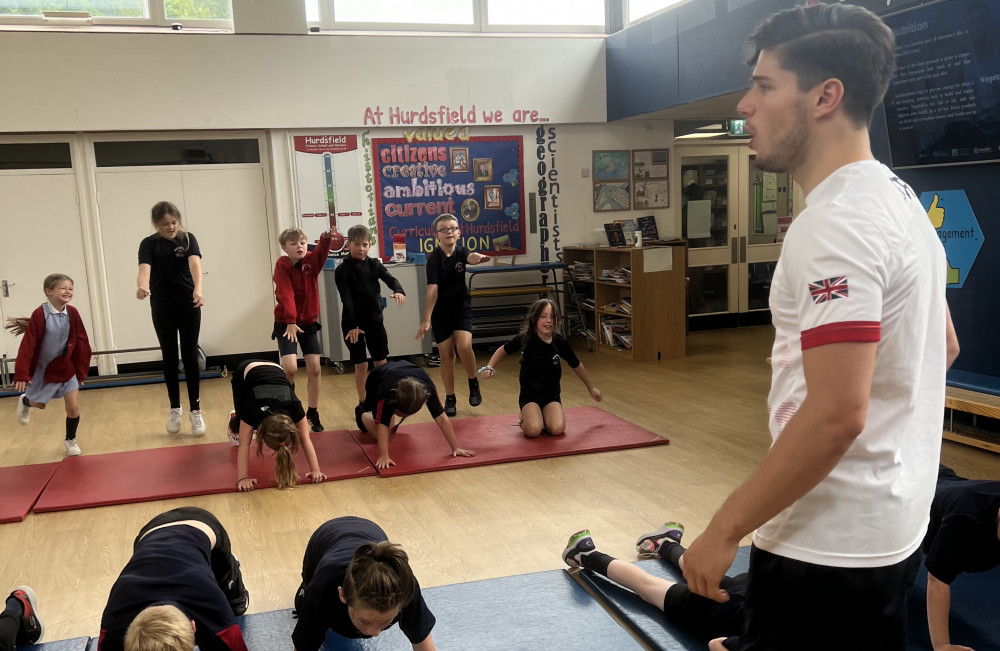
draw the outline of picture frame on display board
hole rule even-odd
[[[450,150],[450,169],[452,173],[470,172],[469,161],[469,151],[468,147],[452,147]]]
[[[474,181],[493,181],[493,161],[489,158],[475,158],[473,161],[473,175]]]
[[[502,185],[486,185],[484,188],[484,193],[483,210],[499,210],[503,208],[502,191]]]

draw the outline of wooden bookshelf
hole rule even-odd
[[[566,283],[572,282],[581,299],[593,297],[594,307],[582,309],[586,326],[595,333],[595,351],[634,361],[646,361],[683,357],[686,353],[686,315],[685,284],[687,247],[682,239],[664,246],[628,247],[564,247],[562,260],[568,264],[581,263],[592,265],[593,280],[574,280],[571,272],[566,272]],[[631,336],[631,350],[618,340],[607,341],[604,325],[610,322],[620,324],[619,330],[627,329]],[[632,270],[630,282],[623,283],[601,278],[602,272],[621,268]],[[609,306],[631,303],[631,314],[622,313]],[[581,335],[569,337],[575,346],[586,348],[586,342]],[[567,305],[567,318],[571,326],[577,319],[573,306]]]

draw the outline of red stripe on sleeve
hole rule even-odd
[[[247,651],[247,647],[240,629],[236,623],[216,634],[216,635],[227,647],[233,651]]]
[[[868,321],[848,321],[826,324],[803,331],[800,333],[801,347],[803,351],[820,346],[835,343],[854,342],[863,343],[880,341],[880,322]]]
[[[377,424],[382,422],[382,413],[386,402],[385,398],[377,402],[374,419]]]

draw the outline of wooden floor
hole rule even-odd
[[[390,479],[361,478],[279,491],[274,489],[50,514],[32,514],[22,523],[0,525],[0,591],[26,582],[36,589],[49,640],[96,634],[108,591],[130,554],[132,541],[139,528],[155,514],[186,503],[213,511],[229,530],[251,593],[250,613],[290,607],[299,580],[301,557],[310,532],[329,518],[351,514],[373,519],[407,549],[421,584],[432,586],[561,568],[560,553],[570,533],[589,527],[602,551],[632,560],[635,538],[669,519],[685,522],[690,539],[700,533],[725,496],[748,474],[769,446],[765,402],[771,374],[766,363],[774,330],[764,327],[690,334],[685,359],[631,364],[606,355],[581,355],[595,385],[604,392],[602,408],[671,439],[671,445],[448,471]],[[163,384],[83,391],[79,442],[85,455],[223,440],[231,396],[228,379],[213,379],[203,383],[202,404],[208,417],[209,434],[202,440],[165,434],[166,402]],[[29,427],[16,424],[14,398],[0,398],[0,466],[61,460],[64,416],[61,401],[54,401],[46,412],[35,412]],[[484,404],[474,410],[465,405],[466,392],[459,390],[459,418],[516,412],[517,364],[506,359],[495,379],[483,381]],[[354,389],[352,375],[323,370],[320,410],[327,429],[353,428]],[[1000,456],[945,441],[943,460],[968,477],[1000,477]],[[563,371],[563,401],[568,406],[593,404],[573,373]]]

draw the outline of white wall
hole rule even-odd
[[[11,31],[0,37],[0,60],[9,63],[0,69],[0,131],[9,132],[199,129],[365,127],[366,109],[383,109],[382,126],[387,126],[392,107],[413,110],[477,106],[477,120],[484,109],[503,110],[509,124],[516,109],[537,110],[539,120],[560,123],[602,123],[606,118],[604,40],[594,37],[311,35],[279,36],[188,33],[80,33]]]

